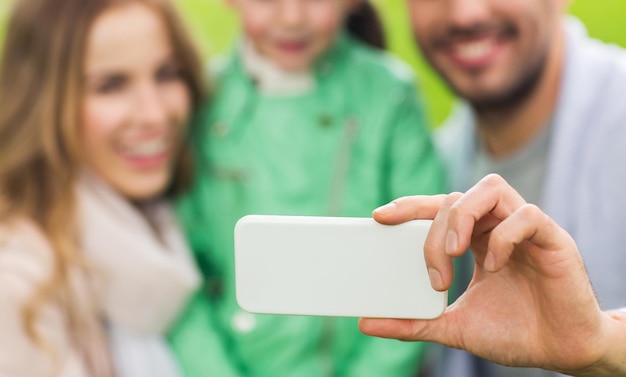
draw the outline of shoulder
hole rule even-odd
[[[237,109],[245,102],[247,97],[253,92],[253,87],[249,78],[242,67],[241,58],[239,54],[239,49],[234,48],[232,52],[226,54],[218,55],[212,58],[209,64],[210,79],[212,94],[210,101],[203,108],[203,113],[205,117],[219,109],[222,110],[225,108],[230,109]]]
[[[232,72],[235,62],[237,58],[236,54],[220,54],[212,57],[207,67],[207,71],[211,80],[218,80],[226,75],[227,73]]]
[[[568,19],[565,23],[567,42],[566,58],[560,99],[555,118],[555,122],[561,132],[589,145],[595,140],[600,143],[605,143],[611,139],[610,144],[621,144],[617,148],[624,149],[621,145],[626,134],[623,123],[626,118],[626,106],[622,103],[626,95],[626,50],[618,46],[605,43],[589,37],[581,24],[576,19]]]
[[[23,310],[39,286],[47,280],[52,267],[52,254],[46,240],[34,224],[28,221],[17,221],[9,224],[0,225],[0,335],[0,375],[49,375],[53,364],[48,354],[31,340],[24,330]],[[61,311],[47,306],[37,318],[37,329],[47,342],[57,345],[57,340],[64,337],[63,322]]]
[[[340,100],[347,101],[349,107],[361,113],[370,114],[376,119],[400,119],[402,113],[407,112],[412,113],[423,119],[424,110],[420,97],[420,93],[416,85],[416,77],[412,68],[388,52],[367,46],[347,36],[343,36],[341,43],[341,48],[332,61],[336,67],[323,81],[328,87],[332,87],[336,93],[350,93]],[[408,117],[406,122],[418,122],[414,118]]]
[[[472,111],[469,105],[464,102],[457,102],[454,106],[450,114],[441,126],[434,130],[433,134],[437,147],[445,154],[451,153],[458,149],[463,142],[471,142],[467,139],[473,132],[474,123]]]
[[[5,307],[0,310],[13,310],[6,307],[10,302],[15,306],[21,307],[29,300],[39,287],[49,279],[54,267],[54,255],[48,241],[40,230],[32,221],[24,220],[20,220],[0,225],[0,299]]]
[[[30,285],[34,285],[46,279],[49,275],[53,266],[53,253],[50,245],[44,234],[34,222],[24,219],[19,219],[14,221],[0,225],[0,278],[7,279],[19,280]]]
[[[242,81],[245,77],[244,71],[242,67],[240,52],[241,49],[236,45],[229,51],[213,56],[207,66],[208,75],[210,78],[210,82],[215,90],[223,90],[222,86],[229,86],[233,84],[233,82]]]
[[[343,63],[346,67],[346,71],[359,76],[369,82],[373,82],[381,85],[411,88],[414,86],[416,79],[415,73],[411,67],[389,52],[373,48],[362,43],[346,35],[342,41],[344,53],[343,55],[345,60]]]
[[[622,67],[626,64],[626,49],[615,44],[604,42],[589,36],[585,27],[580,20],[569,16],[564,22],[564,26],[566,31],[567,37],[569,42],[572,43],[574,48],[578,47],[582,48],[584,53],[590,57],[605,61],[610,62]]]
[[[616,45],[608,43],[589,37],[583,25],[577,19],[569,18],[565,22],[567,40],[566,67],[566,79],[570,81],[570,85],[585,85],[586,91],[593,91],[605,98],[617,94],[623,94],[626,90],[626,49]]]
[[[623,104],[623,99],[626,95],[626,50],[620,47],[604,43],[589,37],[584,27],[578,20],[569,18],[564,22],[566,39],[565,59],[559,98],[553,121],[555,129],[555,145],[562,145],[561,152],[565,155],[580,154],[583,150],[585,155],[596,157],[600,155],[595,149],[595,145],[603,145],[600,149],[603,155],[613,148],[624,150],[622,146],[626,131],[622,124],[626,118],[626,108]]]
[[[453,108],[451,113],[442,125],[433,131],[433,139],[440,156],[443,160],[448,172],[448,178],[452,189],[462,191],[466,189],[463,177],[465,176],[468,165],[474,152],[475,130],[473,113],[469,105],[463,102],[457,102]]]

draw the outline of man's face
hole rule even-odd
[[[541,76],[559,30],[561,18],[568,0],[408,0],[414,33],[421,49],[426,58],[456,93],[478,107],[487,109],[514,103],[530,93]]]

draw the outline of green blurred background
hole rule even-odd
[[[395,53],[414,67],[418,73],[419,84],[424,94],[432,124],[439,124],[446,116],[453,101],[452,96],[433,73],[427,67],[414,46],[406,12],[406,0],[372,0],[378,8],[386,28],[389,48]],[[205,57],[226,51],[237,36],[238,25],[236,16],[225,3],[225,0],[174,0],[180,7]],[[626,0],[574,0],[569,11],[586,23],[590,35],[605,41],[619,44],[626,47]],[[0,40],[2,38],[8,12],[13,0],[0,0]]]

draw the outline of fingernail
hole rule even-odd
[[[446,239],[446,243],[445,250],[446,254],[450,255],[456,252],[458,248],[458,238],[456,232],[453,230],[449,230]]]
[[[495,270],[495,267],[496,263],[494,254],[492,252],[488,252],[486,255],[484,262],[484,269],[491,272]]]
[[[386,215],[395,212],[397,208],[397,205],[393,202],[391,202],[387,204],[377,208],[373,211],[380,215]]]
[[[441,290],[443,286],[443,282],[440,274],[437,270],[433,268],[429,268],[428,271],[429,277],[431,284],[432,287],[436,290]]]

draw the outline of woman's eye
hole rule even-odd
[[[126,78],[122,76],[113,76],[105,79],[100,82],[96,87],[96,91],[101,94],[108,94],[117,92],[123,90],[127,82]]]
[[[157,81],[162,82],[176,81],[182,79],[182,71],[178,65],[168,65],[162,67],[157,71],[156,76]]]

